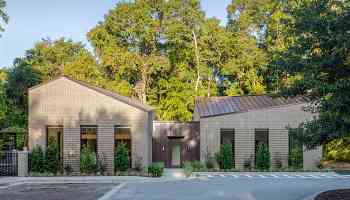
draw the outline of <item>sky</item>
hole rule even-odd
[[[63,37],[69,38],[75,41],[81,41],[89,47],[86,37],[86,33],[95,26],[98,22],[103,20],[104,16],[116,4],[118,0],[7,0],[7,6],[6,11],[10,17],[9,25],[5,25],[5,31],[0,39],[0,67],[7,67],[11,66],[15,58],[24,56],[26,50],[32,48],[36,42],[43,38],[57,39]],[[206,17],[215,17],[222,20],[223,25],[226,21],[226,7],[232,0],[201,0],[202,7],[206,13]]]

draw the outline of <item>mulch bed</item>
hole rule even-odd
[[[338,190],[332,190],[324,192],[316,196],[315,200],[350,200],[350,189],[340,189]]]

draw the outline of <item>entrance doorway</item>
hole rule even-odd
[[[174,138],[169,138],[170,156],[170,167],[181,167],[182,155],[181,156],[182,145],[183,141],[182,140],[183,138],[176,137]]]
[[[181,145],[178,143],[174,144],[173,143],[172,148],[171,165],[174,167],[180,167],[181,163]]]

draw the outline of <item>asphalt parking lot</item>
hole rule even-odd
[[[3,200],[94,200],[99,198],[119,184],[70,184],[64,183],[66,184],[23,184],[10,187],[2,189],[0,189],[0,199]]]

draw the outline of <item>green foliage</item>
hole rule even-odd
[[[120,143],[119,145],[118,143],[115,153],[115,161],[114,159],[115,165],[115,170],[118,171],[127,171],[129,168],[130,159],[129,156],[129,152],[127,148],[126,144]]]
[[[143,171],[144,170],[143,163],[143,158],[141,156],[137,156],[135,155],[134,159],[135,157],[135,170],[139,172]]]
[[[206,154],[205,165],[207,169],[214,169],[217,165],[216,161],[214,156],[213,156],[209,153],[207,152]]]
[[[7,24],[9,20],[9,17],[5,11],[6,3],[6,1],[4,0],[0,0],[0,32],[4,31],[3,23]],[[1,33],[0,36],[1,38]]]
[[[55,174],[60,170],[59,165],[60,167],[60,159],[59,155],[60,155],[59,151],[59,147],[55,138],[49,138],[48,145],[46,153],[46,160],[45,158],[46,164],[46,171],[51,173]]]
[[[233,166],[233,160],[232,145],[230,144],[222,144],[220,147],[219,153],[218,151],[215,156],[216,158],[216,160],[220,167],[220,169],[231,169]]]
[[[199,161],[188,161],[184,162],[183,166],[185,173],[185,174],[188,178],[190,176],[192,172],[200,171],[204,169],[204,165]]]
[[[88,145],[84,145],[82,151],[81,149],[80,162],[80,169],[81,173],[90,174],[96,172],[97,168],[97,161],[96,154],[92,148]]]
[[[7,106],[6,97],[5,88],[3,82],[0,81],[0,123],[4,121],[7,111]]]
[[[164,163],[160,162],[156,162],[158,163],[152,163],[152,164],[148,166],[148,173],[153,177],[161,177],[163,175],[164,169]]]
[[[30,155],[30,171],[33,172],[38,173],[42,173],[44,172],[46,168],[45,167],[45,156],[43,151],[41,147],[41,146],[38,145],[34,147]]]
[[[187,162],[184,162],[183,166],[184,172],[186,177],[189,177],[192,173],[194,171],[192,163],[189,161],[185,161]]]
[[[290,167],[294,168],[295,169],[299,169],[303,168],[303,152],[301,148],[293,148],[290,153],[289,157],[289,161]]]
[[[269,170],[270,168],[270,154],[268,148],[269,147],[265,144],[260,144],[262,145],[259,145],[256,157],[256,169],[261,170]]]
[[[308,108],[311,111],[319,111],[318,117],[313,120],[304,123],[300,125],[299,134],[307,148],[311,149],[320,145],[325,144],[334,139],[345,137],[349,135],[350,123],[350,88],[349,35],[348,31],[350,26],[349,22],[350,18],[349,14],[350,6],[349,1],[316,0],[314,1],[300,1],[293,10],[292,15],[293,20],[287,21],[287,27],[288,37],[293,38],[293,42],[283,54],[278,61],[281,70],[291,76],[300,76],[295,82],[284,90],[284,94],[289,96],[296,95],[308,95],[313,102]]]
[[[326,160],[341,161],[346,162],[350,162],[350,137],[344,137],[346,138],[337,139],[333,140],[326,144],[324,148],[325,152],[324,153],[324,157]]]

